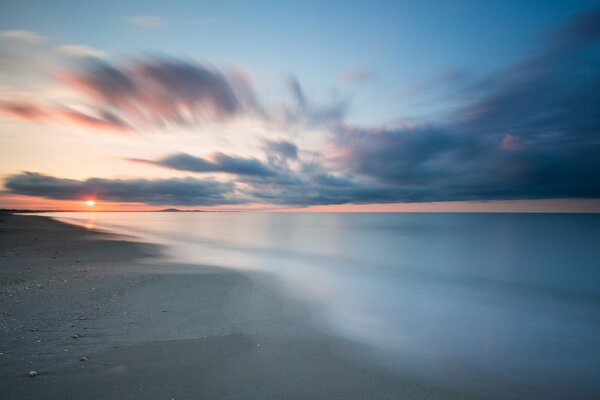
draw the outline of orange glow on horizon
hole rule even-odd
[[[505,201],[473,202],[404,203],[376,204],[355,205],[351,204],[343,205],[325,205],[300,208],[276,206],[265,204],[250,204],[234,207],[230,205],[224,206],[188,206],[150,205],[132,202],[128,203],[120,202],[102,202],[89,206],[86,200],[54,200],[22,195],[0,194],[0,208],[35,210],[62,211],[92,211],[92,206],[94,212],[117,211],[156,211],[168,208],[176,208],[182,210],[224,211],[267,212],[589,212],[596,213],[600,212],[600,200],[590,199],[521,200]]]

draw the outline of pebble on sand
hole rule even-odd
[[[81,362],[84,362],[89,360],[90,359],[86,356],[82,356],[80,359]]]
[[[33,370],[31,371],[29,371],[27,375],[30,377],[34,377],[38,375],[39,373],[37,371]]]

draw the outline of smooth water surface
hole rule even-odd
[[[318,304],[321,312],[314,323],[327,332],[367,344],[388,363],[437,377],[461,381],[480,387],[509,384],[519,385],[552,398],[582,398],[600,395],[600,233],[600,215],[567,214],[432,214],[190,213],[54,213],[49,215],[67,222],[134,235],[146,240],[166,245],[172,257],[181,262],[214,265],[238,269],[267,271],[280,277],[288,293]]]

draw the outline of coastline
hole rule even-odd
[[[5,398],[88,399],[154,399],[207,398],[234,399],[305,398],[354,399],[375,398],[450,399],[466,397],[401,375],[361,357],[364,349],[360,345],[324,335],[310,329],[311,308],[283,296],[268,283],[269,277],[244,274],[221,268],[169,264],[161,259],[159,247],[132,242],[128,239],[65,224],[45,217],[2,214],[0,218],[0,240],[2,336],[0,340],[0,390]],[[40,374],[34,377],[26,376],[32,369]],[[480,398],[471,394],[467,398]]]

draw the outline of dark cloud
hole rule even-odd
[[[600,46],[600,12],[594,12],[577,19],[549,36],[543,49],[526,60],[479,83],[464,95],[476,99],[454,114],[446,125],[370,129],[344,127],[337,130],[335,141],[341,153],[340,163],[358,174],[389,185],[395,201],[429,201],[568,198],[600,198],[600,192],[600,115]]]
[[[288,86],[291,93],[296,103],[298,108],[302,109],[306,109],[307,105],[307,101],[300,83],[296,77],[291,76],[288,80]]]
[[[332,205],[346,204],[385,203],[395,201],[393,194],[384,187],[371,187],[367,185],[346,185],[341,187],[337,186],[323,185],[316,182],[304,183],[304,186],[292,185],[264,188],[259,187],[249,190],[248,193],[258,201],[272,204],[292,206],[306,206],[327,204]]]
[[[387,202],[393,201],[394,194],[389,190],[389,186],[378,183],[357,180],[347,175],[334,175],[326,171],[321,164],[314,163],[304,163],[299,170],[283,169],[277,177],[263,178],[254,177],[243,181],[249,188],[245,190],[245,194],[259,202],[266,202],[281,205],[304,206],[328,204]]]
[[[194,179],[190,178],[182,179],[109,179],[91,178],[83,181],[70,179],[59,178],[32,172],[26,172],[6,178],[5,187],[12,193],[62,200],[79,200],[94,196],[104,201],[121,202],[137,202],[154,205],[210,205],[242,203],[240,197],[234,195],[235,187],[232,183],[224,183],[211,179]]]
[[[101,108],[111,110],[116,115],[121,114],[120,118],[138,123],[164,125],[169,124],[184,125],[230,117],[257,107],[250,81],[237,72],[225,72],[209,65],[167,58],[147,58],[124,65],[111,64],[100,60],[90,61],[82,65],[81,69],[64,74],[63,78],[70,86],[84,94]]]
[[[271,166],[277,170],[277,174],[270,176],[254,176],[238,177],[239,181],[244,184],[244,193],[256,202],[266,202],[281,205],[304,206],[323,204],[361,203],[377,201],[389,202],[391,198],[391,193],[388,186],[380,183],[354,179],[351,175],[339,173],[335,174],[331,172],[318,160],[303,161],[298,158],[294,159],[272,154],[268,159]],[[290,145],[296,146],[290,142],[286,142]]]
[[[294,143],[284,140],[265,140],[263,149],[267,160],[263,162],[256,158],[248,158],[216,152],[207,157],[199,157],[184,153],[173,154],[156,160],[151,160],[135,158],[129,158],[128,161],[153,165],[177,170],[201,173],[226,173],[236,175],[250,182],[249,177],[253,177],[255,183],[262,183],[266,182],[283,184],[300,182],[291,175],[295,174],[289,169],[288,160],[298,160],[298,148]]]
[[[210,158],[205,158],[193,156],[185,153],[180,153],[171,155],[158,160],[130,159],[130,161],[145,163],[173,169],[185,171],[204,173],[215,172],[219,172],[240,175],[273,176],[276,172],[256,158],[246,158],[235,156],[231,156],[218,152],[212,154]]]
[[[294,160],[298,158],[298,152],[299,150],[296,144],[286,140],[264,140],[264,149],[265,153],[269,156],[276,157],[284,159],[289,159]]]

